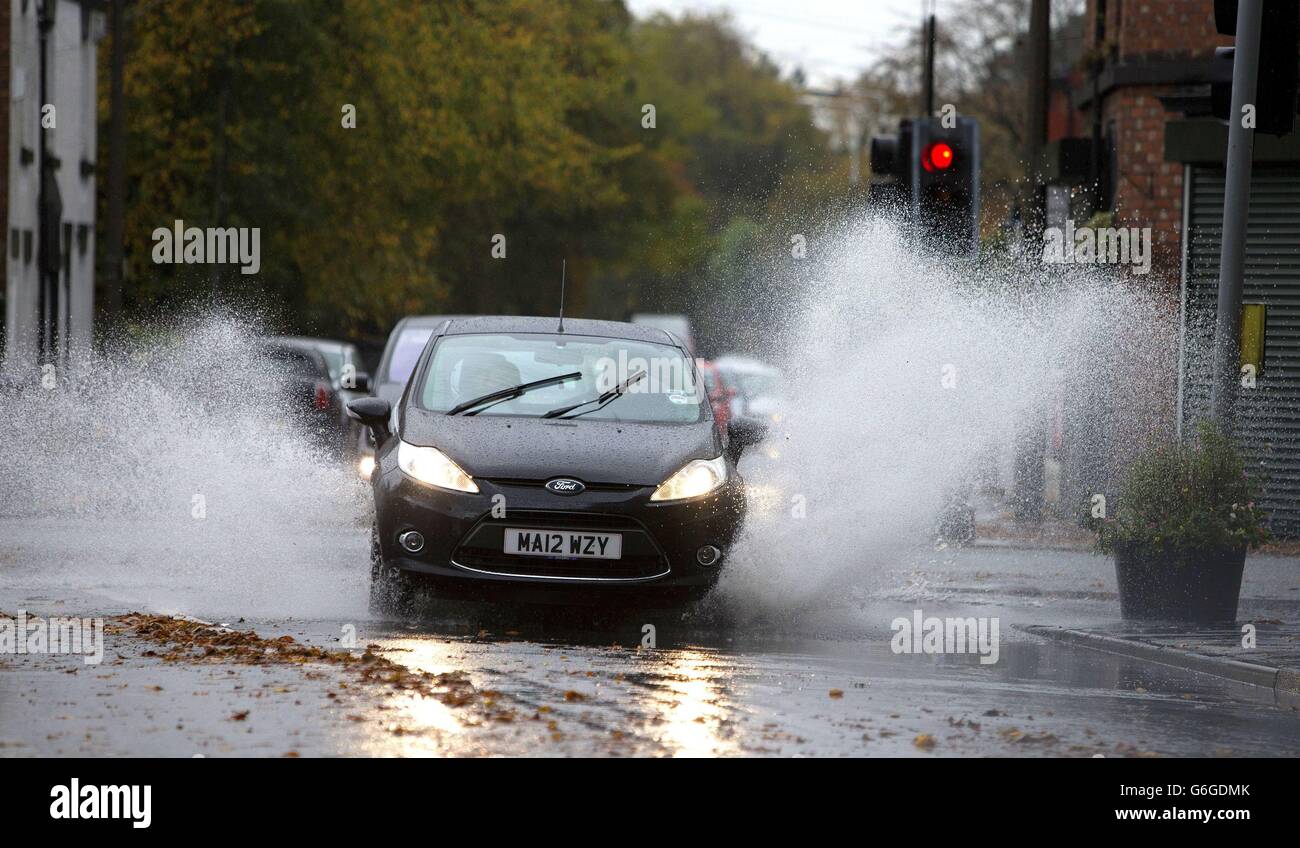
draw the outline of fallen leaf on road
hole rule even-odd
[[[999,735],[1008,742],[1016,743],[1041,744],[1050,745],[1060,740],[1053,734],[1045,731],[1041,732],[1025,732],[1012,727],[999,730]]]
[[[500,707],[487,707],[467,675],[460,671],[436,673],[414,670],[377,655],[371,649],[360,655],[352,651],[330,650],[297,642],[290,635],[268,640],[251,631],[233,630],[186,618],[139,613],[112,618],[107,624],[117,632],[133,631],[136,637],[150,640],[167,648],[164,653],[152,652],[165,662],[224,663],[265,666],[270,665],[306,666],[304,676],[311,680],[326,679],[318,670],[307,670],[313,665],[326,664],[349,670],[365,683],[384,685],[401,692],[435,699],[448,706],[459,707],[473,704],[489,715]],[[337,693],[330,692],[327,697],[337,700]],[[227,674],[234,675],[235,669],[227,669]],[[349,688],[342,681],[339,688]]]

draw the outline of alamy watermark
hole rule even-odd
[[[1075,227],[1073,220],[1067,220],[1064,227],[1047,228],[1044,233],[1042,262],[1050,264],[1124,264],[1132,266],[1135,274],[1148,274],[1151,268],[1152,232],[1150,227],[1139,228],[1091,227]]]
[[[29,617],[25,611],[19,610],[15,617],[0,616],[0,654],[70,654],[83,656],[86,665],[96,665],[102,662],[104,654],[104,622],[102,618]]]
[[[173,227],[157,227],[151,235],[155,243],[151,255],[155,264],[239,264],[241,273],[247,275],[256,274],[260,268],[260,228],[233,227],[219,228],[185,227],[182,219],[175,219]]]
[[[697,403],[702,397],[689,362],[681,356],[629,357],[626,350],[620,350],[617,357],[602,357],[595,362],[595,374],[597,390],[603,393],[627,382],[642,372],[646,373],[629,384],[626,391],[630,394],[650,393],[667,395],[676,403]]]
[[[124,819],[132,822],[132,827],[138,829],[148,828],[151,823],[151,785],[115,785],[83,784],[76,778],[72,778],[68,784],[57,784],[50,789],[50,816],[54,819]]]
[[[897,617],[890,623],[895,635],[891,639],[891,648],[894,654],[978,654],[980,664],[996,664],[1000,654],[999,618],[978,617],[952,618],[924,617],[922,610],[914,609],[911,618]]]

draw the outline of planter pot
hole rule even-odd
[[[1246,548],[1202,551],[1180,555],[1147,550],[1138,545],[1116,545],[1114,554],[1122,617],[1127,620],[1209,624],[1235,622]]]

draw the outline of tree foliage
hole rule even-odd
[[[416,312],[553,312],[557,301],[561,258],[568,260],[570,308],[580,313],[620,318],[637,309],[685,309],[708,283],[710,259],[732,220],[771,221],[774,209],[804,206],[809,185],[829,186],[824,138],[813,125],[797,88],[719,17],[633,19],[622,3],[609,0],[447,0],[434,4],[381,0],[196,0],[183,4],[139,4],[129,16],[126,88],[128,128],[127,300],[139,312],[218,292],[225,298],[248,290],[269,294],[300,329],[357,336],[381,336],[400,316]],[[150,233],[180,218],[189,226],[261,228],[262,270],[254,280],[230,268],[153,265]],[[644,105],[655,107],[655,127],[642,126]],[[505,259],[491,253],[496,235],[504,236]],[[346,107],[355,108],[355,127],[343,126]]]

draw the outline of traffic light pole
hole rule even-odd
[[[1239,0],[1237,14],[1232,95],[1227,154],[1225,195],[1211,394],[1211,417],[1226,432],[1231,432],[1234,423],[1240,372],[1240,319],[1242,304],[1247,220],[1252,169],[1254,126],[1243,126],[1244,108],[1256,102],[1263,0]]]
[[[930,14],[926,19],[923,29],[923,70],[922,115],[929,117],[934,116],[934,80],[936,37],[936,15]]]
[[[1043,168],[1043,154],[1047,139],[1047,116],[1049,107],[1051,30],[1050,28],[1050,0],[1032,0],[1030,12],[1028,86],[1026,142],[1027,182],[1023,201],[1022,218],[1025,225],[1025,241],[1031,255],[1042,255],[1043,236],[1046,225],[1046,189]]]

